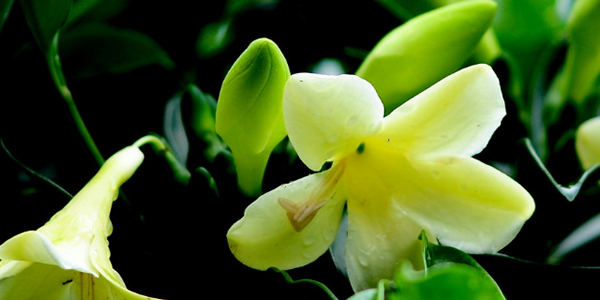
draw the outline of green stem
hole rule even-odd
[[[334,294],[328,287],[323,284],[319,282],[314,280],[308,279],[293,280],[290,275],[286,272],[282,270],[272,267],[273,268],[268,268],[282,275],[286,281],[290,284],[307,283],[313,284],[320,288],[321,289],[328,295],[331,300],[338,300],[338,299]]]
[[[139,148],[147,144],[151,144],[155,150],[164,151],[168,149],[167,145],[158,137],[153,135],[148,135],[139,139],[131,145]]]
[[[131,145],[139,148],[144,145],[149,144],[153,147],[156,152],[160,154],[164,157],[171,168],[177,181],[182,184],[187,185],[191,177],[191,174],[188,169],[179,162],[170,148],[166,142],[162,139],[154,135],[148,135],[139,139]]]
[[[105,161],[87,128],[75,104],[74,100],[70,91],[66,84],[66,81],[63,74],[59,56],[58,53],[58,48],[59,32],[54,37],[52,44],[49,50],[47,59],[52,78],[61,96],[67,103],[68,108],[72,116],[76,126],[85,142],[98,164],[102,165]]]

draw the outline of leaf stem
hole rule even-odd
[[[319,282],[314,280],[308,279],[293,280],[290,275],[286,272],[282,270],[273,267],[269,269],[281,274],[288,283],[293,284],[302,283],[302,282],[314,284],[315,285],[322,289],[332,300],[338,300],[338,299],[328,287],[323,284]]]
[[[101,166],[105,161],[102,155],[94,141],[77,108],[71,92],[67,86],[62,69],[58,52],[58,47],[59,33],[56,33],[49,50],[47,60],[52,78],[60,94],[67,104],[68,108],[77,128],[96,161]]]

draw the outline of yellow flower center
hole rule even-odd
[[[337,183],[344,172],[346,165],[346,160],[345,158],[334,164],[328,172],[326,176],[319,184],[316,189],[311,192],[308,198],[301,202],[297,203],[285,198],[279,198],[278,202],[281,207],[286,210],[288,219],[295,230],[298,232],[302,231],[310,222],[314,217],[320,208],[321,208],[325,205],[327,200],[334,190]]]

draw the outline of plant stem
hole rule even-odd
[[[75,104],[72,94],[66,84],[60,61],[60,58],[58,54],[58,48],[59,32],[54,37],[54,38],[49,50],[47,60],[52,77],[53,80],[61,96],[67,103],[68,108],[74,120],[76,126],[81,135],[92,154],[99,165],[102,165],[105,161],[87,128]]]

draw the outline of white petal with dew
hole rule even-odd
[[[289,137],[299,156],[306,165],[313,170],[319,170],[326,161],[341,157],[356,149],[362,140],[378,131],[383,117],[383,106],[374,88],[366,81],[354,75],[341,75],[337,76],[305,73],[299,73],[291,76],[284,90],[284,100],[283,104],[284,118]]]

